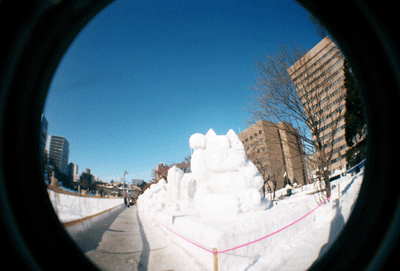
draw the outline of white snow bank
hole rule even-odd
[[[49,197],[55,211],[58,216],[59,220],[63,223],[69,222],[89,216],[97,214],[117,206],[123,204],[123,198],[104,198],[84,197],[60,193],[47,189]]]
[[[247,271],[276,270],[305,270],[309,268],[313,262],[317,260],[329,247],[333,243],[350,216],[354,204],[357,199],[360,187],[362,183],[363,174],[359,174],[355,176],[345,176],[330,183],[336,187],[331,190],[332,195],[329,202],[323,205],[314,212],[315,216],[314,221],[308,220],[304,228],[294,231],[291,227],[286,230],[292,233],[289,235],[274,235],[279,242],[274,246],[270,246]],[[299,203],[316,204],[313,195],[306,195],[311,191],[307,189],[305,193],[299,193],[290,198],[279,201],[277,205],[272,208],[277,214],[281,211],[290,211],[290,216],[294,219],[302,214],[295,215]]]
[[[350,215],[354,203],[357,198],[362,181],[362,174],[353,177],[346,176],[332,182],[331,185],[335,185],[330,201],[320,207],[299,222],[261,241],[226,253],[218,254],[219,270],[305,270],[324,252],[335,239]],[[213,270],[213,255],[195,245],[165,229],[164,226],[191,241],[210,250],[216,248],[221,251],[251,242],[285,227],[311,211],[318,206],[315,195],[310,194],[313,190],[313,184],[293,189],[293,196],[279,200],[271,209],[248,212],[227,221],[217,221],[205,220],[193,215],[174,216],[160,210],[143,210],[139,213],[141,217],[154,218],[154,223],[160,223],[165,226],[159,225],[162,230],[170,236],[171,240],[196,258],[196,262],[201,264],[207,270]]]

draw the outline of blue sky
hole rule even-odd
[[[89,168],[104,181],[120,180],[125,170],[128,171],[127,180],[135,178],[149,180],[151,171],[159,162],[173,163],[182,161],[190,152],[188,140],[193,133],[206,133],[211,127],[218,134],[226,134],[230,128],[238,133],[246,128],[245,123],[248,116],[245,109],[251,101],[252,92],[249,88],[256,80],[255,60],[274,53],[279,45],[294,43],[309,50],[320,41],[314,27],[308,18],[309,14],[295,2],[285,0],[273,1],[178,1],[141,1],[117,0],[108,6],[85,27],[68,50],[61,62],[53,79],[45,107],[45,115],[49,123],[48,134],[66,137],[70,144],[69,161],[78,164],[80,173]]]

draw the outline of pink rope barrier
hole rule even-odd
[[[210,253],[215,254],[225,253],[234,250],[250,245],[265,239],[274,235],[286,229],[302,220],[306,217],[312,213],[330,199],[331,195],[315,208],[305,215],[284,227],[276,231],[265,236],[255,240],[239,246],[229,249],[221,251],[214,251],[206,248],[198,244],[173,231],[158,221],[154,220],[169,231],[185,240],[190,243]]]
[[[165,228],[169,231],[180,237],[190,243],[208,252],[215,254],[217,254],[216,252],[208,249],[202,246],[195,243],[179,234],[173,231],[165,226],[161,223],[159,221],[155,220],[156,222]]]

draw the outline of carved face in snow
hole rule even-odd
[[[241,167],[245,165],[246,161],[246,156],[243,145],[240,141],[236,134],[231,130],[225,135],[218,136],[211,128],[210,131],[205,135],[206,139],[206,151],[205,157],[207,166],[209,170],[216,173],[236,171]]]
[[[246,163],[246,154],[242,143],[233,130],[231,130],[225,135],[216,135],[214,131],[211,129],[204,135],[197,133],[191,136],[189,140],[190,147],[194,150],[192,156],[191,165],[192,171],[197,177],[198,181],[207,180],[210,176],[210,174],[236,171]]]
[[[217,135],[207,136],[206,134],[206,139],[207,145],[206,149],[210,150],[223,151],[228,150],[230,147],[230,142],[228,137],[224,135]]]

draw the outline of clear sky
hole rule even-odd
[[[78,163],[80,172],[89,168],[104,181],[121,180],[126,169],[128,181],[134,178],[149,180],[152,170],[159,162],[178,163],[191,153],[188,141],[191,134],[206,133],[211,127],[218,134],[226,134],[230,128],[238,133],[246,128],[245,123],[248,115],[244,109],[251,103],[252,91],[248,88],[256,82],[255,60],[274,53],[279,45],[294,43],[309,50],[320,41],[306,11],[296,3],[288,0],[219,1],[177,0],[164,1],[142,0],[138,1],[116,0],[105,9],[86,26],[73,43],[62,60],[53,79],[45,108],[45,115],[49,123],[48,134],[66,137],[70,144],[69,162]]]

